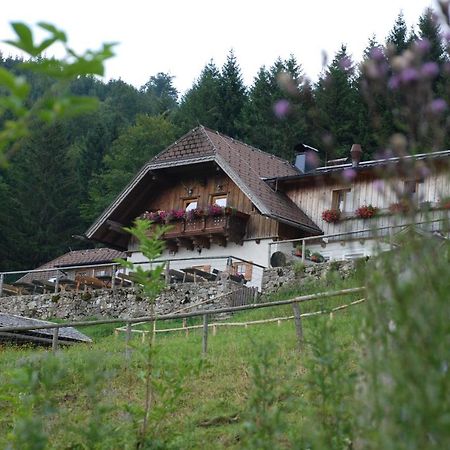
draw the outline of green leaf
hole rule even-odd
[[[67,42],[67,37],[65,32],[56,28],[55,26],[49,23],[43,22],[39,22],[37,25],[41,28],[53,34],[54,39],[65,43]]]
[[[31,29],[25,24],[21,22],[13,22],[11,25],[18,37],[18,41],[4,41],[9,44],[23,50],[33,56],[37,56],[35,48],[33,42],[33,37]]]

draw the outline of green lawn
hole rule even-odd
[[[311,424],[317,417],[305,390],[310,380],[307,360],[312,359],[309,344],[315,338],[314,329],[323,318],[304,318],[303,323],[306,344],[301,353],[298,348],[293,321],[238,328],[220,327],[216,336],[209,335],[207,358],[201,358],[201,332],[157,334],[152,360],[155,398],[150,423],[148,448],[252,448],[260,437],[257,433],[270,435],[279,448],[296,448],[311,432]],[[142,417],[140,410],[144,404],[145,390],[146,345],[135,337],[130,359],[125,358],[124,334],[113,337],[114,325],[100,325],[79,329],[93,338],[93,344],[61,349],[55,357],[43,348],[6,346],[0,347],[0,448],[6,448],[13,439],[11,432],[21,426],[31,431],[37,419],[43,423],[42,432],[49,438],[48,448],[135,448],[133,442]],[[358,363],[357,331],[363,315],[364,303],[334,314],[332,321],[334,326],[333,343],[335,349],[346,349],[345,371],[350,375]],[[238,313],[230,321],[246,321],[293,314],[289,306]],[[358,295],[311,302],[301,306],[303,311],[317,310],[355,300]],[[305,293],[303,289],[277,294],[273,300]],[[265,414],[277,426],[275,432],[262,420]],[[163,326],[180,326],[178,321]],[[15,448],[20,448],[16,435]]]

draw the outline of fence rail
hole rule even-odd
[[[327,234],[304,237],[305,238],[299,238],[269,242],[268,247],[268,262],[269,268],[271,259],[273,247],[284,244],[293,243],[291,244],[300,243],[302,252],[301,260],[304,264],[306,253],[306,246],[308,242],[320,241],[327,242],[327,239],[333,238],[357,236],[361,234],[371,233],[370,238],[388,237],[391,249],[393,245],[392,238],[393,240],[393,231],[396,229],[402,229],[411,226],[427,225],[441,222],[448,223],[448,218],[444,217],[444,218],[418,222],[409,222],[401,224],[353,230],[336,233]],[[379,232],[386,232],[386,231],[390,232],[386,235],[380,236]]]
[[[355,287],[334,291],[305,295],[286,300],[220,308],[213,310],[203,310],[192,312],[184,312],[176,314],[155,315],[124,319],[123,318],[107,319],[92,321],[77,321],[60,324],[59,323],[28,326],[4,327],[0,327],[0,333],[7,333],[14,338],[14,333],[18,332],[51,329],[53,330],[52,347],[55,352],[58,346],[58,330],[62,328],[71,327],[92,326],[106,324],[126,323],[127,329],[126,337],[128,342],[131,337],[132,332],[131,325],[139,323],[152,323],[155,328],[156,321],[163,321],[181,319],[185,319],[195,317],[203,317],[203,332],[202,347],[204,355],[207,350],[208,328],[208,317],[215,314],[228,313],[289,305],[292,305],[294,310],[294,316],[299,345],[302,346],[302,340],[301,317],[299,307],[299,303],[310,301],[348,295],[365,292],[366,287]]]

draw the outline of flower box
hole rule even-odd
[[[331,223],[335,223],[339,221],[341,216],[341,212],[339,210],[329,209],[322,212],[322,219],[326,222]]]
[[[368,219],[373,217],[377,215],[379,208],[375,207],[370,204],[368,205],[364,205],[360,207],[355,211],[355,215],[360,218],[364,219]]]

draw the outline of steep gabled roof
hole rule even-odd
[[[92,239],[96,232],[111,216],[118,207],[126,201],[129,195],[148,173],[160,169],[209,162],[215,162],[255,205],[262,214],[296,227],[301,228],[312,234],[322,234],[320,228],[296,205],[285,194],[273,190],[263,179],[275,177],[285,177],[297,175],[298,171],[287,161],[202,126],[199,126],[189,132],[173,144],[157,155],[144,166],[130,183],[87,231],[86,236]]]

